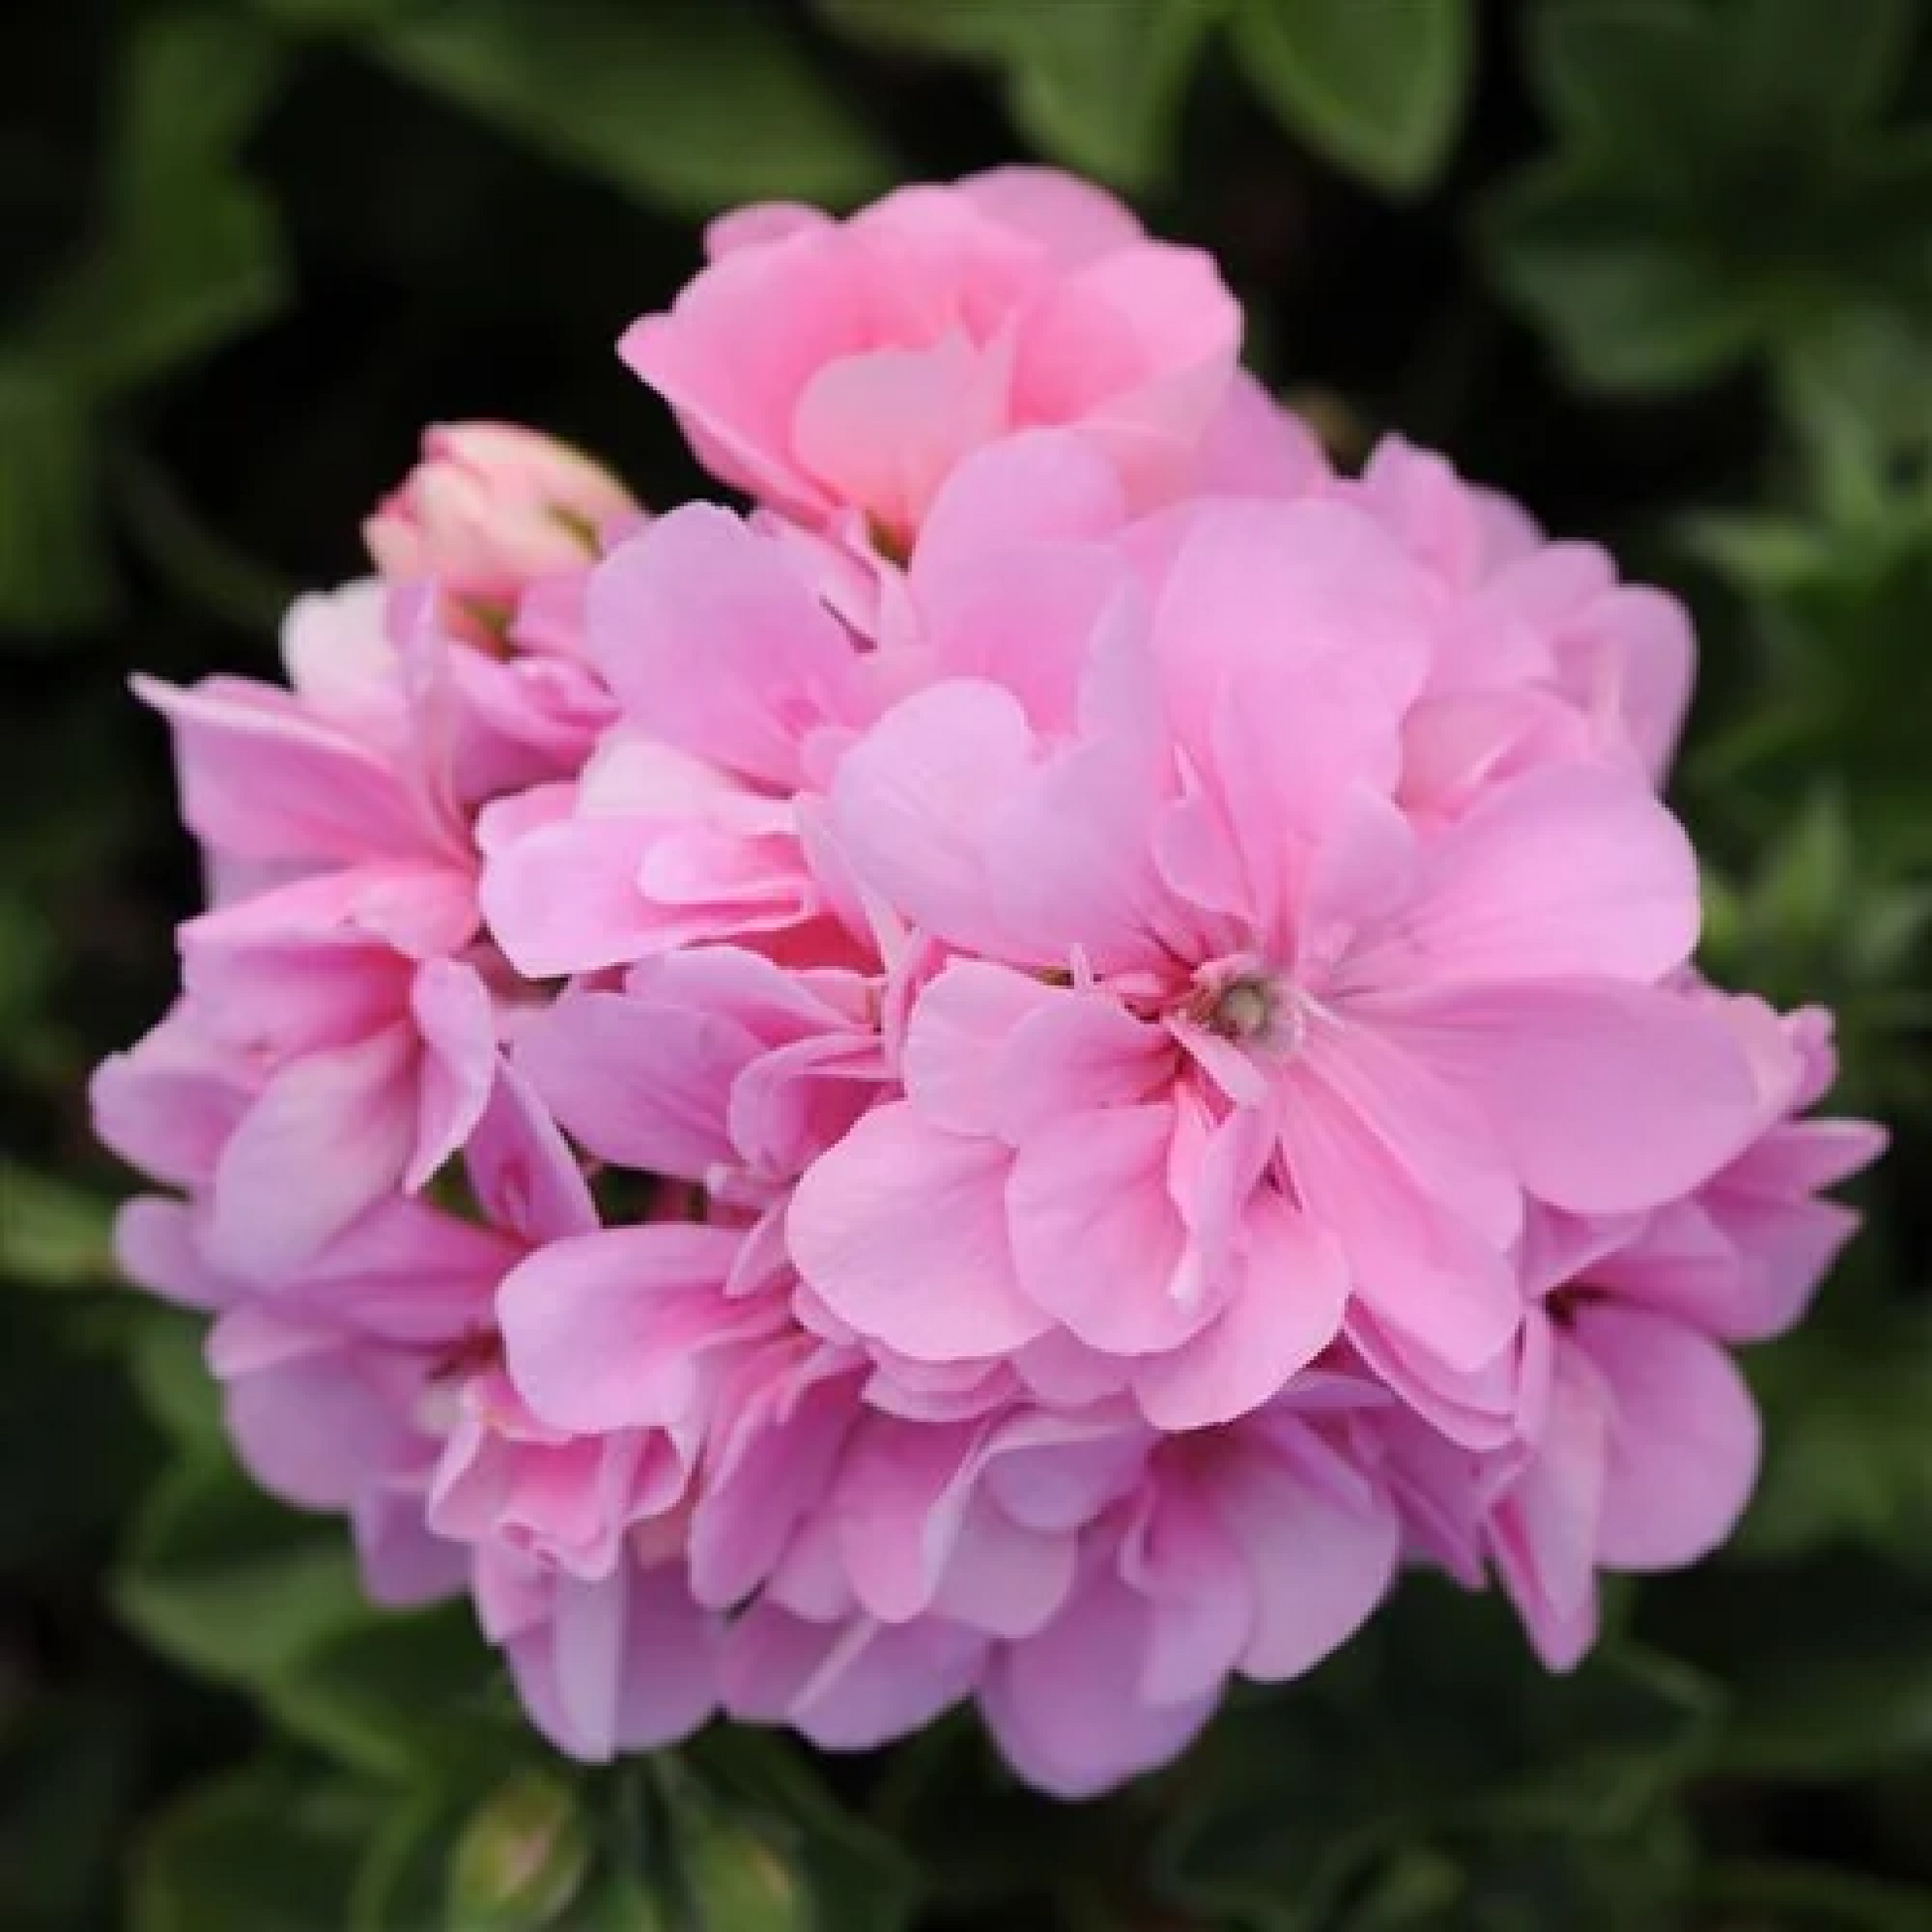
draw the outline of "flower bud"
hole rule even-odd
[[[528,429],[506,424],[471,423],[432,427],[424,435],[421,462],[363,524],[364,541],[381,576],[395,582],[437,579],[449,596],[483,616],[507,613],[526,587],[538,579],[580,567],[598,554],[600,532],[611,522],[635,514],[636,504],[616,478],[574,448]]]
[[[547,1924],[578,1894],[589,1864],[589,1844],[570,1790],[557,1780],[537,1772],[503,1787],[475,1814],[457,1846],[451,1868],[451,1906],[454,1921],[466,1926],[512,1928]]]

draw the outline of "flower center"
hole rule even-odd
[[[1227,982],[1208,1002],[1203,1018],[1208,1030],[1234,1042],[1248,1042],[1270,1032],[1276,1020],[1280,993],[1274,981],[1257,976],[1245,975]]]

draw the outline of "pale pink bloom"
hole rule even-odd
[[[1812,1008],[1780,1020],[1758,1001],[1712,1002],[1748,1045],[1759,1081],[1760,1129],[1748,1148],[1689,1198],[1622,1221],[1540,1220],[1523,1254],[1528,1286],[1539,1302],[1531,1322],[1549,1337],[1548,1395],[1524,1424],[1530,1452],[1490,1508],[1488,1535],[1495,1563],[1544,1661],[1563,1669],[1577,1662],[1596,1635],[1596,1572],[1672,1570],[1697,1561],[1726,1539],[1746,1504],[1757,1470],[1760,1426],[1746,1387],[1725,1342],[1772,1335],[1792,1323],[1857,1222],[1852,1211],[1815,1195],[1870,1162],[1884,1145],[1881,1131],[1863,1122],[1797,1118],[1824,1094],[1834,1069],[1827,1017]]]
[[[895,544],[908,543],[948,474],[973,451],[1020,427],[1070,424],[1106,454],[1139,503],[1157,500],[1189,483],[1229,391],[1241,331],[1238,309],[1205,255],[1147,238],[1132,214],[1098,191],[1046,171],[1005,169],[946,188],[905,188],[841,222],[803,209],[741,211],[712,234],[713,260],[666,312],[634,323],[621,345],[626,361],[671,403],[700,458],[723,480],[810,524],[856,508]]]
[[[1403,797],[1414,810],[1451,813],[1464,808],[1483,786],[1542,762],[1587,757],[1633,759],[1659,782],[1668,765],[1689,705],[1695,651],[1688,616],[1676,600],[1651,587],[1620,584],[1611,557],[1593,543],[1546,542],[1524,513],[1507,499],[1464,483],[1445,460],[1392,437],[1378,446],[1359,482],[1340,485],[1341,495],[1367,509],[1446,594],[1427,695],[1406,724]]]
[[[1231,1430],[1173,1437],[1157,1451],[1147,1479],[1090,1547],[1082,1581],[1051,1625],[995,1653],[980,1690],[980,1706],[1003,1752],[1027,1781],[1062,1797],[1088,1797],[1177,1756],[1213,1713],[1231,1673],[1271,1684],[1303,1675],[1348,1639],[1379,1604],[1393,1581],[1399,1544],[1397,1513],[1352,1447],[1288,1411],[1252,1417]]]
[[[634,501],[617,479],[583,453],[540,432],[510,424],[477,422],[434,426],[425,432],[418,464],[362,526],[369,555],[383,577],[393,582],[431,581],[467,615],[472,626],[506,621],[524,590],[542,579],[580,568],[598,553],[602,532],[637,514]]]
[[[835,741],[870,715],[863,667],[849,634],[788,567],[779,549],[719,508],[696,504],[668,514],[621,545],[593,575],[589,591],[589,647],[624,714],[584,770],[568,812],[500,838],[484,823],[489,855],[483,893],[492,932],[519,971],[541,977],[621,963],[682,945],[832,926],[838,911],[804,862],[795,794],[812,780]]]
[[[985,679],[947,680],[895,707],[845,755],[832,785],[831,833],[856,881],[901,919],[964,954],[916,998],[905,1041],[906,1098],[874,1112],[804,1176],[788,1225],[802,1275],[837,1316],[891,1350],[935,1363],[1009,1355],[1060,1326],[1102,1352],[1136,1360],[1136,1394],[1163,1427],[1202,1426],[1262,1403],[1332,1340],[1343,1317],[1422,1355],[1421,1373],[1457,1388],[1508,1350],[1522,1313],[1510,1253],[1528,1195],[1585,1213],[1653,1205],[1707,1177],[1749,1134],[1751,1083],[1727,1030],[1660,980],[1681,965],[1698,928],[1696,874],[1684,836],[1639,775],[1578,765],[1531,772],[1443,830],[1420,836],[1394,804],[1404,715],[1426,678],[1436,605],[1427,584],[1359,510],[1318,501],[1206,509],[1188,519],[1145,606],[1122,589],[1092,625],[1074,736],[1041,734],[1010,691]]]

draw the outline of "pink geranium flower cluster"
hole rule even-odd
[[[1757,1422],[1729,1349],[1791,1324],[1853,1224],[1818,1193],[1873,1157],[1874,1128],[1806,1117],[1833,1077],[1830,1018],[1711,988],[1689,964],[1700,921],[1694,854],[1657,790],[1687,702],[1693,648],[1681,610],[1397,440],[1349,479],[1236,367],[1240,315],[1209,263],[1068,178],[1018,170],[897,194],[848,220],[766,207],[714,227],[709,267],[622,345],[750,514],[701,503],[647,517],[602,470],[527,431],[445,429],[367,529],[380,580],[300,602],[286,627],[287,688],[231,677],[142,691],[174,726],[185,817],[207,853],[210,908],[181,928],[181,1001],[93,1089],[102,1137],[172,1191],[126,1208],[120,1250],[135,1280],[215,1315],[208,1349],[240,1454],[276,1494],[350,1517],[372,1594],[401,1603],[467,1587],[541,1729],[591,1759],[677,1739],[719,1711],[840,1747],[874,1746],[971,1699],[1021,1776],[1083,1795],[1174,1756],[1212,1713],[1229,1678],[1292,1679],[1346,1641],[1411,1564],[1502,1586],[1553,1668],[1590,1645],[1597,1574],[1686,1565],[1726,1536],[1753,1482]]]

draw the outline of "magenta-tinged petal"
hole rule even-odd
[[[749,1723],[790,1723],[821,1749],[870,1749],[923,1726],[972,1690],[987,1652],[986,1638],[933,1618],[890,1627],[862,1617],[843,1622],[810,1622],[762,1600],[733,1623],[720,1661],[724,1700],[730,1716]]]
[[[599,1584],[556,1578],[549,1619],[511,1638],[506,1647],[520,1694],[533,1721],[561,1750],[587,1761],[605,1762],[621,1751],[650,1749],[678,1741],[700,1726],[715,1709],[716,1633],[713,1619],[692,1604],[676,1566],[662,1566],[647,1572],[622,1571]]]
[[[1142,1694],[1158,1609],[1104,1573],[1091,1578],[1044,1632],[998,1652],[980,1694],[980,1708],[1003,1754],[1025,1780],[1057,1797],[1088,1798],[1176,1757],[1206,1722],[1217,1700],[1210,1694],[1155,1705]]]
[[[1587,1354],[1610,1393],[1609,1438],[1595,1556],[1608,1568],[1636,1571],[1668,1570],[1695,1562],[1726,1539],[1742,1512],[1757,1474],[1760,1430],[1756,1410],[1733,1359],[1718,1342],[1664,1315],[1606,1302],[1588,1302],[1574,1314],[1574,1344]]]
[[[122,1204],[115,1217],[113,1242],[116,1265],[129,1280],[179,1305],[202,1311],[217,1311],[234,1299],[237,1287],[209,1266],[203,1251],[203,1233],[196,1211],[183,1201],[159,1196],[138,1196]]]
[[[1548,1410],[1532,1456],[1495,1509],[1490,1532],[1497,1573],[1516,1605],[1539,1656],[1554,1670],[1573,1668],[1594,1639],[1597,1613],[1594,1569],[1607,1472],[1611,1396],[1591,1363],[1577,1349],[1558,1344]]]
[[[794,1195],[786,1225],[798,1270],[834,1312],[861,1334],[919,1361],[978,1360],[1019,1346],[1051,1326],[1051,1319],[1024,1296],[1015,1278],[1003,1193],[1012,1154],[997,1142],[949,1134],[925,1123],[911,1106],[897,1102],[871,1114],[805,1173]]]
[[[1238,1441],[1205,1479],[1205,1493],[1243,1553],[1252,1579],[1256,1603],[1253,1634],[1239,1662],[1244,1675],[1266,1682],[1284,1681],[1307,1671],[1350,1637],[1382,1599],[1393,1580],[1400,1539],[1396,1511],[1380,1494],[1346,1502],[1311,1480],[1306,1472],[1268,1449]]]
[[[487,1104],[464,1150],[466,1170],[479,1203],[495,1224],[532,1243],[588,1232],[598,1226],[597,1210],[575,1155],[523,1076],[508,1065],[500,1066]]]

